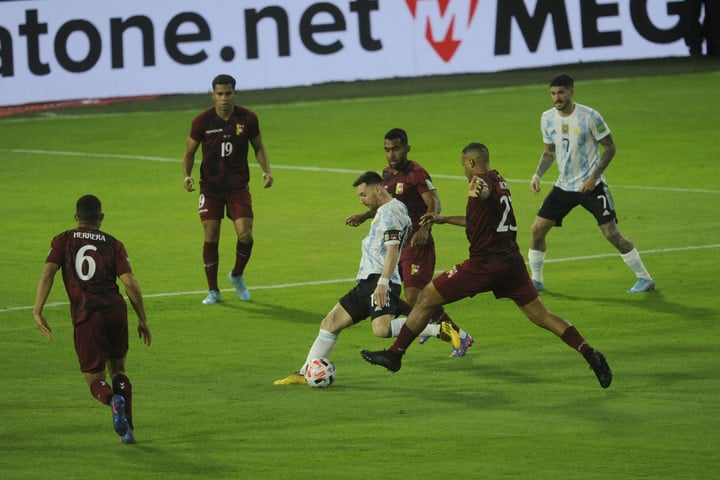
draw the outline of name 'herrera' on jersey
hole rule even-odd
[[[73,238],[85,239],[101,241],[106,241],[106,238],[104,234],[100,233],[80,231],[74,231],[73,234]]]

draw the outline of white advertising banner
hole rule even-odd
[[[106,98],[209,91],[211,78],[219,72],[235,75],[240,90],[315,84],[336,81],[486,72],[569,63],[688,55],[679,27],[680,0],[349,0],[342,1],[288,0],[125,0],[121,1],[83,0],[0,1],[0,106],[91,98]]]

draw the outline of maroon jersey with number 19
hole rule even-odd
[[[214,106],[208,109],[199,115],[192,121],[191,130],[189,136],[194,140],[202,143],[203,156],[200,171],[200,179],[201,191],[207,193],[224,193],[231,190],[246,188],[249,182],[249,170],[248,161],[249,141],[260,134],[259,122],[255,113],[241,106],[235,106],[231,117],[226,121],[218,116]]]
[[[117,308],[126,309],[126,305],[116,282],[118,276],[132,271],[124,244],[107,233],[97,230],[80,228],[66,231],[54,237],[51,246],[46,262],[60,265],[67,294],[71,304],[71,317],[75,326],[88,319],[90,314],[99,310]]]

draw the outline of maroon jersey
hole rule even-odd
[[[511,196],[506,182],[495,169],[479,175],[487,184],[491,192],[489,197],[483,201],[469,197],[467,202],[466,213],[466,235],[470,244],[469,251],[471,257],[478,257],[512,253],[519,253],[519,248],[516,242],[517,225],[511,201]]]
[[[420,217],[427,212],[427,205],[423,199],[422,194],[435,189],[430,176],[426,170],[416,162],[409,160],[403,170],[394,173],[390,166],[384,169],[382,174],[386,190],[393,196],[405,204],[412,222],[412,234],[419,229]],[[433,245],[433,240],[431,234],[427,245]]]
[[[79,228],[61,233],[53,238],[46,262],[60,265],[66,290],[71,306],[71,315],[74,326],[87,320],[92,312],[103,309],[116,307],[125,308],[125,302],[119,290],[116,280],[121,274],[132,272],[124,244],[107,233],[97,230]]]
[[[199,115],[192,121],[191,130],[189,136],[194,140],[202,143],[202,151],[203,155],[200,171],[201,191],[208,192],[221,193],[231,190],[247,188],[249,181],[249,172],[248,159],[249,141],[260,134],[258,118],[255,113],[243,107],[235,106],[231,117],[226,121],[218,116],[214,106],[208,109]]]

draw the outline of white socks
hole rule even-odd
[[[419,333],[419,337],[425,336],[429,336],[436,337],[440,335],[441,329],[441,324],[430,323]],[[391,320],[391,337],[397,337],[403,324],[405,323],[406,319],[405,317],[399,317]],[[460,329],[459,336],[462,340],[464,338],[468,335],[464,330]]]
[[[545,255],[545,252],[537,250],[529,249],[528,254],[528,259],[531,272],[531,278],[538,282],[543,282],[543,267]]]
[[[633,248],[631,251],[625,254],[621,254],[622,259],[630,268],[636,275],[638,279],[643,278],[641,279],[652,280],[651,276],[645,267],[636,248]]]
[[[326,330],[320,329],[318,334],[309,351],[305,363],[299,371],[299,373],[304,375],[307,364],[315,358],[328,357],[332,351],[338,339],[338,335],[333,334]]]

